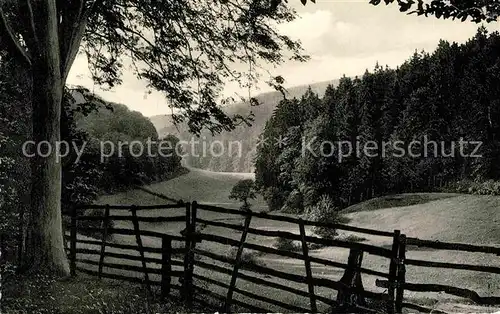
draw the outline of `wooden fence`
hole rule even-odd
[[[350,279],[348,273],[357,274],[364,273],[384,278],[393,283],[397,280],[396,267],[397,260],[391,258],[399,248],[397,245],[390,249],[366,244],[308,236],[305,232],[305,226],[317,226],[380,236],[397,239],[400,232],[389,232],[360,228],[337,224],[320,223],[286,216],[270,215],[265,213],[249,212],[205,205],[199,205],[194,201],[192,208],[193,222],[217,227],[226,228],[241,232],[241,238],[237,240],[217,235],[198,232],[194,236],[204,241],[211,241],[237,248],[236,256],[232,258],[197,248],[193,245],[192,253],[232,266],[232,268],[217,266],[210,263],[194,260],[194,265],[215,272],[223,273],[232,276],[229,284],[214,280],[202,275],[194,276],[198,279],[227,289],[227,295],[216,295],[210,291],[211,296],[221,301],[223,310],[229,313],[232,304],[247,308],[252,311],[265,312],[266,310],[253,305],[245,304],[233,299],[233,294],[236,292],[246,297],[277,306],[293,312],[317,312],[319,302],[344,310],[354,307],[363,312],[376,312],[362,306],[362,302],[351,304],[353,297],[358,300],[366,298],[378,300],[386,303],[388,312],[395,313],[395,295],[393,290],[386,293],[378,293],[365,290]],[[243,248],[251,250],[304,261],[304,275],[292,274],[266,267],[242,261]],[[250,292],[236,287],[237,278],[260,285],[273,288],[300,296],[309,298],[309,309],[289,304]],[[308,247],[311,243],[328,246],[333,246],[350,249],[350,258],[344,263],[316,257],[310,256]],[[251,243],[246,241],[248,234],[299,241],[301,245],[301,253],[283,250]],[[299,234],[289,232],[257,229],[250,227],[251,218],[257,218],[296,224],[300,230]],[[363,252],[387,258],[390,271],[386,273],[361,267],[360,260],[355,256],[361,256]],[[330,279],[312,277],[311,262],[346,270],[343,280],[335,281]],[[200,210],[226,214],[241,215],[245,217],[244,225],[239,225],[197,218],[197,214]],[[335,300],[314,293],[316,287],[325,287],[344,293]],[[246,274],[240,273],[240,269],[250,272],[267,275],[284,281],[284,283],[278,283]],[[293,286],[299,284],[307,284],[307,291],[298,289]],[[203,302],[198,293],[194,295],[196,300]],[[209,292],[195,287],[194,291]]]
[[[347,225],[316,222],[297,218],[250,211],[243,211],[193,203],[178,203],[174,205],[134,206],[91,205],[84,208],[104,210],[102,216],[76,216],[76,210],[71,213],[70,244],[69,252],[72,275],[79,271],[98,276],[144,283],[149,287],[160,286],[162,296],[168,296],[175,288],[189,305],[194,302],[207,306],[214,306],[214,302],[207,302],[207,296],[216,301],[215,308],[230,313],[235,307],[256,312],[270,312],[264,306],[257,306],[255,302],[245,302],[234,297],[235,292],[246,298],[294,312],[317,312],[319,303],[344,311],[401,313],[404,308],[430,312],[427,308],[404,301],[404,291],[440,291],[470,299],[480,304],[500,304],[500,297],[482,297],[470,290],[440,285],[407,283],[405,279],[407,265],[480,271],[500,274],[500,268],[472,265],[464,265],[406,259],[407,245],[440,249],[489,253],[500,255],[500,248],[428,241],[407,237],[398,230],[391,232],[361,228]],[[305,226],[323,227],[387,238],[393,243],[390,248],[336,239],[326,239],[306,234]],[[245,249],[304,261],[304,275],[294,274],[245,261],[243,255]],[[238,280],[308,298],[308,307],[299,306],[242,289],[236,285]],[[248,235],[286,239],[300,242],[300,252],[284,250],[249,242]],[[344,263],[314,256],[309,253],[311,244],[349,249],[349,256]],[[150,223],[179,222],[185,223],[185,228],[180,236],[140,229],[140,222]],[[83,240],[77,238],[77,220],[101,220],[103,228],[85,228],[86,231],[100,231],[102,240]],[[298,227],[300,233],[259,229],[249,226],[254,218],[294,224]],[[311,263],[343,269],[345,274],[337,281],[319,276],[313,276]],[[387,260],[388,272],[362,267],[363,253],[381,257]],[[200,218],[202,212],[238,215],[244,218],[244,223],[239,225],[217,220]],[[211,233],[205,233],[196,227],[201,225],[224,228],[238,232],[239,240]],[[234,257],[204,249],[198,243],[215,243],[237,249]],[[164,217],[142,217],[137,215],[138,211],[155,210],[183,210],[181,215]],[[361,278],[362,274],[377,276],[376,286],[386,288],[384,293],[363,289]],[[111,243],[106,240],[110,232],[114,234],[135,236],[136,245]],[[103,272],[104,267],[142,273],[144,278],[131,277]],[[108,228],[106,223],[110,221],[132,221],[133,229]],[[140,266],[105,262],[105,257],[110,257],[142,262]],[[161,247],[152,247],[143,245],[142,237],[153,237],[161,239]],[[335,299],[316,293],[318,288],[326,288],[338,291]],[[106,247],[139,251],[139,256],[106,251]],[[77,253],[99,255],[99,261],[77,258]],[[100,246],[99,250],[77,248],[77,243]],[[77,262],[97,266],[98,272],[77,266]],[[218,293],[200,284],[200,282],[223,289],[224,293]],[[228,284],[210,275],[221,274],[230,280]],[[110,211],[130,211],[131,215],[110,215]],[[265,275],[279,280],[279,282],[258,277],[250,273]],[[209,274],[195,272],[195,268],[209,270]],[[181,285],[172,284],[172,278],[178,278]],[[151,263],[160,265],[160,269],[148,267]],[[306,289],[296,288],[298,284],[307,285]],[[159,255],[159,257],[146,256],[146,253]],[[172,242],[182,243],[174,248]],[[181,270],[172,270],[174,265]],[[180,260],[173,257],[182,255]],[[150,274],[160,279],[150,278]],[[374,302],[381,307],[373,307]]]
[[[180,290],[180,286],[172,283],[172,278],[184,276],[184,270],[172,271],[172,266],[184,267],[184,261],[172,258],[177,255],[185,256],[186,248],[173,248],[172,243],[176,241],[186,243],[185,237],[140,229],[139,222],[159,223],[170,222],[185,222],[187,216],[185,210],[177,216],[161,217],[141,217],[137,215],[137,211],[186,209],[190,206],[180,202],[178,204],[170,205],[144,206],[98,205],[89,205],[78,208],[74,208],[70,214],[71,218],[70,235],[66,236],[70,246],[68,250],[71,274],[75,275],[77,270],[101,278],[106,278],[123,280],[146,284],[149,290],[153,286],[160,286],[162,296],[170,295],[171,289]],[[109,234],[135,236],[136,245],[114,243],[107,240]],[[139,278],[132,276],[127,276],[102,271],[104,267],[116,270],[122,270],[142,273],[145,278]],[[118,228],[108,228],[108,221],[130,221],[134,229]],[[77,216],[77,209],[94,209],[102,210],[103,214],[99,216]],[[77,235],[80,232],[99,232],[102,236],[100,240],[84,239],[79,239]],[[127,264],[106,262],[105,257],[141,262],[141,267]],[[77,227],[78,221],[93,221],[102,221],[102,228],[84,227]],[[145,246],[142,242],[142,237],[151,237],[159,239],[161,243],[160,247]],[[106,251],[108,247],[128,251],[138,252],[140,256]],[[77,266],[77,262],[81,264],[98,266],[98,272],[81,266]],[[87,256],[99,256],[98,261],[87,258],[78,258],[78,253]],[[89,248],[77,248],[77,243],[84,245],[99,247],[99,249]],[[129,211],[129,215],[111,215],[111,210],[125,213]],[[160,265],[160,268],[147,267],[147,263]],[[151,273],[161,278],[156,280],[150,278]],[[156,255],[152,257],[145,254]]]
[[[496,274],[500,274],[500,267],[465,264],[440,262],[411,259],[406,259],[406,249],[402,251],[401,264],[402,279],[400,289],[402,294],[405,290],[419,292],[443,292],[450,295],[468,299],[479,305],[500,305],[500,297],[482,297],[476,292],[469,289],[440,284],[418,283],[405,282],[405,271],[406,265],[418,266],[419,267],[447,269],[455,269]],[[435,241],[423,240],[416,238],[408,238],[401,236],[402,247],[411,245],[423,248],[454,251],[480,253],[500,255],[500,248],[498,247],[476,245]],[[442,313],[444,312],[428,308],[401,300],[401,305],[407,308],[423,312]],[[387,287],[389,283],[383,280],[377,280],[376,284],[380,287]]]

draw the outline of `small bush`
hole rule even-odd
[[[282,211],[286,213],[298,214],[303,212],[304,208],[303,207],[303,197],[301,192],[297,190],[293,190],[288,196],[282,208]]]
[[[256,265],[263,265],[262,261],[258,260],[258,255],[262,255],[260,254],[262,253],[253,251],[243,250],[242,256],[241,257],[241,261],[243,264]],[[236,259],[236,257],[238,249],[234,247],[229,252],[227,257],[234,260]]]
[[[285,251],[289,251],[293,252],[301,250],[301,246],[294,243],[295,242],[291,239],[280,237],[278,238],[277,239],[275,245],[276,249],[282,250]]]
[[[353,234],[349,234],[349,235],[342,237],[342,240],[349,242],[363,242],[367,240],[366,238],[358,236]]]
[[[488,180],[479,182],[467,179],[465,179],[449,184],[445,189],[445,191],[459,193],[463,193],[477,195],[500,195],[500,181]]]
[[[269,187],[264,191],[263,196],[263,197],[266,202],[268,206],[270,211],[276,211],[280,209],[283,206],[285,197],[284,196],[283,192],[279,189],[274,187]]]
[[[329,196],[323,195],[320,199],[315,205],[308,208],[306,214],[307,219],[319,222],[332,223],[346,223],[350,220],[341,215],[333,200]],[[337,234],[336,230],[332,228],[320,227],[314,227],[313,232],[322,238],[333,239]]]
[[[308,243],[308,249],[311,250],[315,250],[320,249],[326,247],[326,245],[317,243]]]

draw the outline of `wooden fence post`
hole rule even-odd
[[[172,269],[171,264],[171,250],[172,252],[171,238],[166,235],[162,237],[162,256],[161,279],[161,297],[166,298],[170,294],[171,286],[171,273]]]
[[[227,314],[231,312],[231,306],[233,293],[236,283],[239,268],[241,264],[241,260],[244,247],[244,243],[245,243],[252,216],[249,211],[245,219],[244,229],[242,233],[240,241],[235,259],[235,263],[232,272],[231,279],[226,298],[224,306],[224,310]]]
[[[197,201],[193,201],[191,205],[191,214],[187,237],[189,237],[188,261],[187,265],[189,265],[185,271],[186,289],[186,304],[190,307],[193,301],[193,283],[194,261],[194,251],[196,244],[197,239],[196,232],[197,205]]]
[[[317,311],[316,296],[315,296],[313,280],[310,260],[309,256],[307,243],[305,238],[306,236],[304,224],[303,219],[299,219],[299,226],[301,238],[302,250],[304,258],[308,285],[308,289],[310,300],[311,312],[316,313]]]
[[[395,302],[395,309],[397,314],[402,314],[404,295],[404,289],[406,269],[405,267],[406,251],[406,235],[400,235],[399,258],[397,277],[398,277],[397,282]]]
[[[138,247],[139,252],[142,260],[142,265],[144,273],[145,279],[146,284],[149,292],[151,292],[151,290],[147,266],[145,259],[144,247],[143,246],[141,237],[140,233],[139,222],[137,216],[137,209],[135,205],[134,204],[131,208],[132,214],[132,220],[134,227],[136,240]]]
[[[340,311],[348,311],[355,310],[357,305],[363,306],[367,305],[362,294],[352,290],[360,289],[361,291],[363,288],[361,274],[360,269],[362,264],[363,256],[363,251],[356,249],[350,249],[347,263],[347,267],[342,277],[339,282],[343,284],[347,288],[344,290],[339,290],[337,297],[337,303],[341,306]]]
[[[388,289],[388,295],[389,297],[387,305],[387,311],[389,314],[393,314],[396,312],[395,305],[395,290],[397,282],[397,277],[399,258],[400,234],[400,230],[394,230],[392,249],[391,259],[389,268]]]
[[[99,279],[103,278],[102,277],[102,273],[104,260],[105,256],[106,240],[108,232],[108,222],[110,213],[109,209],[109,205],[105,205],[105,210],[104,217],[102,221],[102,241],[101,245],[100,256],[98,272]]]
[[[71,276],[76,276],[76,252],[77,232],[77,222],[76,218],[77,214],[77,210],[76,206],[72,206],[71,213],[70,237],[70,272]]]
[[[185,301],[189,300],[188,299],[189,291],[189,276],[188,272],[190,267],[190,248],[191,244],[190,243],[191,239],[190,235],[191,229],[191,204],[186,202],[186,228],[184,229],[185,233],[184,232],[185,240],[185,245],[184,268],[184,275],[182,285],[182,296]]]

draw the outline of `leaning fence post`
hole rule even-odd
[[[399,258],[400,234],[400,230],[394,230],[392,249],[391,258],[389,269],[388,292],[388,299],[387,310],[389,314],[393,314],[396,312],[395,305],[395,290],[396,286]]]
[[[106,244],[106,240],[108,233],[108,222],[110,213],[109,206],[110,205],[105,205],[105,211],[104,216],[102,220],[102,238],[99,263],[98,268],[98,275],[100,280],[102,278],[102,274],[105,255]]]
[[[182,285],[182,296],[185,301],[187,301],[189,288],[188,287],[189,276],[188,272],[190,265],[189,257],[190,255],[190,243],[191,239],[190,235],[191,227],[191,204],[186,202],[186,228],[184,229],[185,243],[184,267],[184,275]]]
[[[405,275],[406,271],[405,267],[406,251],[406,235],[400,235],[399,258],[397,277],[398,277],[397,284],[395,302],[395,307],[396,313],[400,314],[402,313],[403,305],[404,293]]]
[[[77,208],[76,206],[72,206],[71,211],[71,215],[70,236],[70,272],[71,276],[75,276],[76,274],[76,253],[77,231]]]
[[[172,272],[171,263],[171,253],[172,249],[171,242],[171,238],[166,235],[162,237],[162,256],[161,279],[161,297],[166,298],[170,294],[171,286],[171,270]]]
[[[235,260],[235,262],[232,273],[231,278],[230,284],[228,290],[224,306],[224,311],[229,314],[231,311],[232,296],[236,283],[239,268],[241,264],[241,259],[246,239],[252,216],[250,212],[246,212],[247,215],[245,220],[244,229],[240,241]]]
[[[136,240],[141,258],[142,262],[142,266],[144,273],[145,281],[149,292],[151,292],[151,288],[150,283],[147,266],[145,258],[145,254],[144,249],[142,242],[137,214],[137,208],[134,204],[131,208],[132,216],[132,220],[134,228]]]
[[[339,281],[345,288],[338,291],[337,298],[337,302],[341,307],[342,310],[349,311],[356,309],[356,306],[365,306],[366,302],[362,292],[363,290],[364,292],[360,270],[363,258],[363,251],[358,249],[351,248],[348,255],[347,267],[342,277]]]
[[[304,259],[308,284],[308,289],[310,300],[311,312],[315,313],[317,311],[316,296],[315,296],[313,280],[310,260],[308,250],[305,231],[304,222],[301,218],[299,221],[299,225],[301,240],[302,248]]]

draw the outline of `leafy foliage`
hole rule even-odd
[[[315,205],[307,209],[306,216],[308,219],[319,222],[337,224],[342,223],[346,223],[348,220],[339,213],[339,208],[335,206],[335,203],[329,196],[323,195]],[[336,229],[327,227],[314,227],[313,232],[322,238],[333,239],[337,234]]]
[[[103,281],[82,275],[77,278],[67,278],[63,280],[58,280],[49,276],[35,275],[30,277],[20,276],[9,276],[3,286],[2,310],[6,313],[12,313],[27,312],[36,314],[49,313],[73,313],[77,314],[98,313],[144,314],[157,313],[165,313],[173,311],[184,312],[194,311],[199,313],[208,310],[194,307],[189,309],[173,300],[161,300],[151,295],[144,286],[116,281]]]
[[[233,129],[245,117],[237,115],[229,117],[222,111],[216,100],[226,80],[238,82],[243,86],[253,83],[259,76],[256,70],[261,62],[278,64],[285,58],[304,60],[299,44],[288,37],[279,34],[273,25],[295,19],[295,13],[284,4],[248,0],[207,2],[201,1],[138,2],[129,0],[99,1],[89,19],[83,39],[83,46],[93,68],[94,79],[98,83],[112,86],[118,82],[124,62],[123,55],[129,55],[137,76],[147,81],[150,87],[165,93],[171,107],[181,110],[173,115],[175,122],[187,121],[190,131],[198,134],[204,126],[214,132]],[[248,71],[235,71],[232,65],[240,62],[249,66]],[[106,51],[109,55],[104,55],[101,51]]]
[[[266,262],[264,262],[258,258],[262,253],[263,252],[256,251],[252,251],[246,250],[244,249],[241,256],[241,262],[244,264],[253,265],[264,266]],[[238,248],[234,247],[227,253],[227,257],[230,259],[235,260],[237,255]]]
[[[30,109],[25,103],[24,95],[28,94],[24,81],[26,74],[11,60],[4,57],[0,63],[0,232],[6,245],[7,252],[5,257],[10,260],[15,258],[15,248],[19,245],[22,234],[20,226],[24,218],[25,207],[29,205],[30,193],[29,181],[30,169],[29,159],[22,154],[21,147],[23,142],[31,136],[30,119]]]
[[[250,179],[247,179],[238,181],[232,189],[229,196],[230,199],[234,199],[243,202],[242,209],[246,210],[250,210],[250,205],[248,202],[249,199],[253,199],[257,196],[255,194],[254,181]]]
[[[276,240],[275,244],[275,248],[279,250],[289,251],[292,252],[296,252],[301,250],[301,246],[294,243],[295,242],[291,239],[280,237],[279,236]]]
[[[487,180],[483,182],[477,182],[470,180],[464,179],[466,180],[462,180],[448,184],[444,189],[446,191],[459,193],[463,193],[479,195],[500,195],[500,182],[492,180]]]
[[[458,19],[463,22],[470,18],[471,21],[476,23],[497,21],[500,11],[500,4],[495,1],[482,0],[464,1],[456,1],[434,0],[429,1],[419,0],[398,0],[397,3],[399,6],[401,12],[408,12],[408,14],[414,14],[427,16],[431,15],[437,18],[450,19]],[[382,0],[370,0],[371,4],[376,5],[380,4]],[[394,0],[384,0],[385,4],[390,4],[394,2]]]

